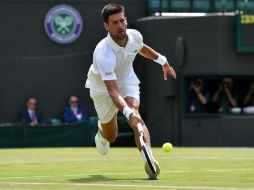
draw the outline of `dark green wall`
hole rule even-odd
[[[145,18],[140,20],[140,27],[149,43],[159,48],[161,52],[171,57],[175,62],[176,41],[177,37],[184,37],[186,51],[185,56],[185,64],[183,68],[180,69],[181,73],[186,73],[195,74],[193,73],[216,74],[222,73],[231,74],[248,74],[254,72],[253,59],[254,61],[254,53],[237,53],[234,46],[235,16],[220,15],[214,16],[179,18],[164,18],[158,19]]]
[[[9,125],[0,125],[0,148],[4,148],[9,147],[9,148],[18,147],[59,147],[82,146],[94,146],[94,135],[92,132],[92,127],[88,122],[86,123],[65,124],[52,126],[48,125],[40,125],[34,126],[13,124]]]
[[[17,121],[18,113],[22,107],[26,98],[31,95],[36,96],[38,99],[40,109],[46,119],[54,117],[59,117],[69,95],[75,94],[80,97],[81,104],[87,107],[90,115],[95,114],[89,95],[88,90],[84,86],[88,69],[92,62],[92,53],[95,46],[106,34],[102,26],[102,20],[100,14],[101,10],[105,4],[112,1],[104,0],[68,0],[64,1],[58,0],[4,0],[0,2],[0,17],[2,18],[0,34],[0,84],[1,88],[0,99],[0,122],[12,122]],[[44,19],[48,10],[54,6],[63,3],[70,4],[78,10],[82,16],[84,25],[83,32],[78,40],[71,44],[67,45],[60,45],[53,42],[49,39],[44,30]],[[126,6],[126,11],[130,27],[135,23],[136,19],[145,16],[146,12],[146,7],[145,0],[121,0],[117,2]]]
[[[254,53],[237,53],[234,46],[235,34],[235,16],[219,14],[201,17],[152,17],[140,19],[138,25],[144,36],[144,41],[163,54],[170,58],[172,65],[176,68],[178,76],[177,81],[170,80],[166,82],[162,80],[162,74],[160,66],[156,63],[140,59],[139,62],[144,62],[143,67],[139,66],[143,71],[142,75],[143,79],[142,92],[143,97],[142,108],[142,113],[146,116],[146,120],[150,129],[154,144],[160,146],[163,142],[170,141],[176,145],[191,146],[254,146],[250,134],[254,134],[254,116],[225,116],[215,117],[211,115],[195,117],[185,115],[181,109],[184,100],[188,95],[184,89],[184,76],[207,75],[223,76],[224,75],[246,75],[253,76],[254,70]],[[179,37],[183,37],[184,41],[184,60],[183,64],[178,61],[179,50],[175,43]]]
[[[69,95],[76,94],[80,97],[81,104],[87,107],[90,115],[95,115],[94,109],[87,90],[84,86],[88,69],[92,61],[92,53],[95,46],[106,34],[102,27],[100,12],[103,7],[109,0],[69,0],[65,1],[55,0],[2,0],[0,4],[0,15],[3,19],[0,34],[0,84],[1,88],[0,99],[0,122],[17,122],[17,116],[27,96],[33,95],[38,98],[40,109],[43,113],[45,119],[59,116]],[[185,117],[180,106],[183,100],[181,93],[185,76],[200,74],[207,75],[254,75],[254,53],[237,53],[234,48],[234,17],[225,14],[202,17],[178,18],[162,17],[151,17],[138,20],[138,27],[144,36],[144,41],[158,51],[170,58],[178,73],[178,80],[163,81],[161,67],[157,64],[139,57],[136,61],[135,69],[142,81],[141,88],[141,112],[151,132],[153,145],[159,146],[166,141],[172,141],[175,145],[196,146],[204,145],[211,146],[245,146],[252,145],[248,139],[254,131],[250,126],[254,126],[254,120],[252,116],[247,117],[249,122],[245,122],[246,117]],[[84,30],[79,39],[70,45],[60,45],[53,42],[46,35],[43,26],[44,18],[48,10],[54,6],[62,3],[70,4],[80,11],[84,24]],[[130,28],[134,26],[137,19],[146,16],[146,0],[122,0],[118,2],[126,6],[128,20]],[[184,58],[185,62],[181,68],[176,59],[176,41],[178,37],[183,37],[185,46]],[[244,128],[244,132],[238,132]]]

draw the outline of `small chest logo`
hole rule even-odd
[[[79,13],[76,9],[69,5],[64,4],[62,5],[58,5],[49,10],[45,18],[44,24],[45,30],[50,39],[51,39],[55,42],[62,44],[67,44],[71,43],[77,39],[80,35],[82,31],[83,27],[82,17],[81,17]]]

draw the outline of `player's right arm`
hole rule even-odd
[[[125,106],[126,108],[127,104],[123,98],[121,96],[119,92],[118,86],[116,80],[105,80],[104,82],[110,96],[113,102],[120,111],[124,111],[123,110]]]
[[[128,106],[128,105],[125,100],[124,100],[120,94],[118,86],[116,80],[105,80],[104,82],[110,96],[113,102],[116,106],[126,117],[128,119],[131,126],[132,127],[136,127],[139,122],[143,124],[144,123],[142,119],[141,119],[139,115],[135,114],[134,110]]]
[[[98,67],[101,77],[102,81],[104,81],[104,83],[111,98],[116,107],[122,112],[129,121],[131,127],[135,127],[140,121],[143,125],[143,123],[142,119],[136,114],[135,114],[133,109],[130,107],[128,105],[122,96],[121,96],[117,82],[117,78],[115,73],[116,61],[116,56],[110,51],[106,51],[106,49],[102,49],[105,51],[99,51],[95,53],[94,58],[95,63]],[[108,53],[106,55],[105,52],[106,52]]]

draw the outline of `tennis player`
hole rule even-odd
[[[127,29],[127,19],[125,16],[125,10],[122,5],[110,3],[103,8],[101,13],[104,21],[103,24],[105,29],[109,34],[97,44],[93,54],[93,63],[90,68],[87,76],[86,87],[90,89],[90,95],[93,101],[99,119],[98,124],[98,132],[95,137],[95,143],[98,150],[102,155],[107,154],[110,146],[109,144],[115,141],[118,133],[117,118],[118,111],[121,111],[127,119],[128,123],[134,132],[136,145],[144,158],[139,139],[140,135],[137,126],[138,122],[142,124],[146,141],[151,148],[150,136],[147,128],[139,113],[140,99],[139,83],[140,82],[133,70],[133,62],[137,54],[137,53],[144,57],[152,60],[161,65],[164,74],[164,78],[166,81],[168,75],[176,79],[176,74],[173,68],[169,64],[166,57],[160,54],[147,45],[143,43],[143,37],[139,31],[132,29]],[[158,162],[153,158],[158,167]]]

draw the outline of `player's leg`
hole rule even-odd
[[[110,143],[114,142],[117,136],[118,131],[117,122],[117,114],[114,114],[113,118],[108,122],[106,123],[101,124],[99,119],[98,122],[98,131],[95,137],[95,141],[96,147],[99,153],[103,155],[107,154],[110,146]]]
[[[111,143],[114,142],[117,137],[118,132],[117,119],[117,114],[114,114],[113,118],[108,122],[106,123],[100,123],[99,130],[101,130],[102,135],[107,141]]]
[[[98,117],[99,118],[98,123],[98,132],[95,137],[95,142],[97,150],[103,155],[107,154],[108,151],[110,146],[110,142],[114,142],[117,136],[118,131],[117,122],[117,114],[118,110],[112,101],[108,94],[92,94],[91,92],[91,97],[93,100]]]

